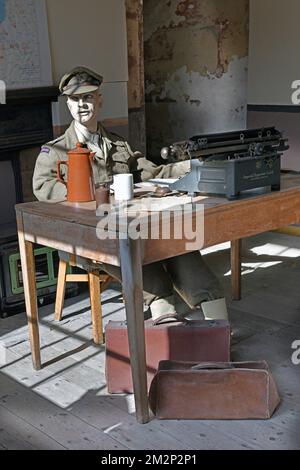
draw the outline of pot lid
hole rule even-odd
[[[92,152],[87,148],[83,146],[86,145],[79,142],[77,143],[76,144],[76,148],[73,149],[68,152],[68,153],[77,154],[89,154]]]

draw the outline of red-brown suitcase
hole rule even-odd
[[[204,320],[184,322],[171,322],[154,325],[152,320],[146,320],[145,326],[146,360],[148,389],[157,369],[160,360],[220,362],[228,362],[230,358],[230,327],[227,320],[209,321]],[[126,322],[109,321],[105,329],[106,347],[106,379],[109,393],[133,393]]]

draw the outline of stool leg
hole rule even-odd
[[[101,292],[100,287],[99,274],[94,274],[96,273],[88,272],[89,282],[90,297],[91,307],[91,311],[93,331],[93,335],[94,343],[99,344],[103,344],[103,333],[102,320],[102,316],[101,297],[100,299]]]
[[[66,280],[67,262],[63,260],[60,260],[59,265],[58,277],[57,282],[57,290],[56,294],[55,311],[55,321],[60,321],[62,317],[62,312],[65,294]]]

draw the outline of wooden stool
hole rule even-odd
[[[94,343],[99,344],[103,343],[102,309],[101,304],[101,294],[108,286],[108,285],[113,279],[110,275],[101,273],[97,270],[83,274],[67,274],[68,263],[71,266],[76,266],[75,261],[71,259],[69,262],[60,259],[59,264],[56,299],[55,306],[55,320],[59,322],[62,318],[62,312],[65,294],[66,282],[88,282],[89,286],[91,309],[93,336]]]

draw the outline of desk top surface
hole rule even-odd
[[[218,197],[200,196],[194,199],[198,203],[204,205],[204,219],[200,220],[201,225],[197,225],[197,216],[196,211],[190,212],[196,240],[192,247],[186,244],[190,239],[184,230],[180,239],[171,232],[170,238],[166,238],[160,233],[158,238],[150,236],[143,239],[143,263],[147,264],[228,241],[237,240],[284,226],[300,222],[300,175],[288,174],[282,176],[281,191],[250,191],[233,201],[229,201],[224,197]],[[119,237],[115,234],[127,231],[129,218],[127,222],[119,224],[113,229],[99,228],[100,217],[96,216],[96,203],[72,204],[65,202],[34,202],[16,205],[16,209],[20,228],[25,232],[26,241],[44,245],[110,264],[119,265]],[[109,237],[99,238],[99,234],[107,233]],[[156,222],[151,219],[151,232]],[[179,227],[174,217],[173,227]],[[149,218],[149,214],[143,215],[145,219]]]
[[[205,214],[223,210],[237,208],[254,204],[259,201],[273,199],[279,199],[289,195],[297,195],[298,191],[300,197],[300,175],[287,173],[281,176],[281,191],[271,191],[264,188],[246,191],[235,200],[230,201],[222,196],[210,196],[200,195],[192,199],[193,203],[204,205]],[[71,203],[64,201],[57,201],[41,202],[37,201],[28,203],[16,204],[16,211],[19,212],[35,215],[42,217],[63,221],[96,227],[100,219],[96,214],[96,205],[95,201],[86,203]],[[155,202],[159,201],[156,197]]]

